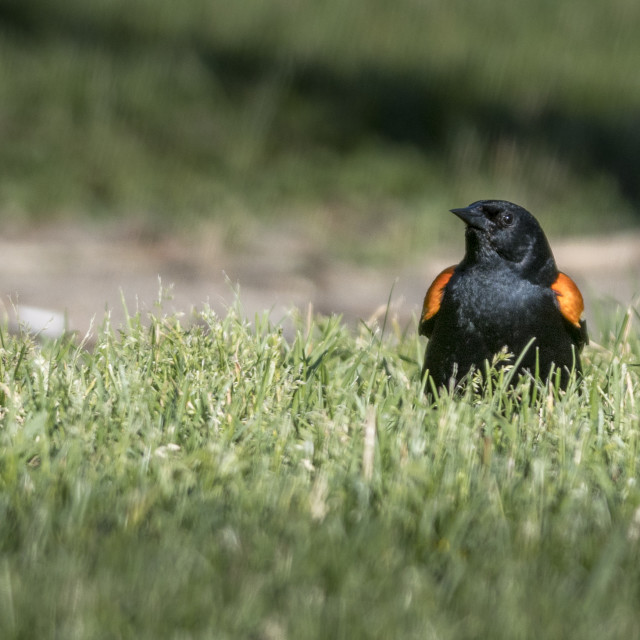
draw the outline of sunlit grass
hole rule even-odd
[[[632,314],[610,315],[585,353],[585,380],[564,394],[540,384],[521,384],[513,394],[499,376],[487,395],[440,396],[436,408],[423,396],[419,374],[424,343],[411,331],[405,335],[390,318],[385,326],[350,330],[337,318],[294,318],[295,332],[288,338],[264,316],[249,324],[233,309],[223,318],[206,310],[188,322],[175,316],[131,317],[121,332],[105,323],[91,351],[66,340],[38,345],[26,336],[2,336],[0,355],[0,634],[4,637],[290,637],[303,638],[416,637],[539,637],[630,638],[637,634],[640,574],[639,389],[640,342]]]

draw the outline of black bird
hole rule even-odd
[[[463,208],[450,210],[466,223],[466,251],[461,262],[442,271],[430,286],[424,299],[419,332],[429,338],[422,374],[428,373],[437,387],[447,386],[453,381],[455,385],[473,368],[484,372],[485,363],[504,348],[517,359],[530,341],[534,341],[522,358],[519,370],[538,371],[541,378],[548,379],[553,363],[561,372],[561,385],[566,388],[571,370],[581,373],[579,353],[588,341],[586,324],[582,317],[584,307],[582,295],[574,282],[558,269],[546,236],[535,217],[525,209],[510,202],[498,200],[481,200]]]

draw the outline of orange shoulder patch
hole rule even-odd
[[[562,314],[566,319],[574,325],[579,328],[582,314],[584,310],[584,305],[583,298],[577,286],[570,277],[560,271],[557,279],[551,286],[556,295],[559,307]]]
[[[453,274],[457,265],[453,265],[442,271],[435,279],[427,291],[424,299],[421,317],[421,322],[428,321],[439,311],[445,288]]]

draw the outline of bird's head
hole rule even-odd
[[[473,203],[467,207],[450,210],[466,223],[466,253],[465,260],[469,263],[500,260],[508,262],[522,276],[539,283],[553,282],[558,273],[554,258],[546,237],[536,218],[524,208],[511,202],[499,200],[482,200]]]

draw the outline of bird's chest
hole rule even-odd
[[[532,318],[549,312],[553,304],[552,292],[521,278],[509,271],[496,271],[477,269],[466,272],[452,284],[448,302],[452,316],[452,321],[464,331],[477,332],[491,342],[511,342],[510,338],[520,339],[525,337],[531,333]]]

